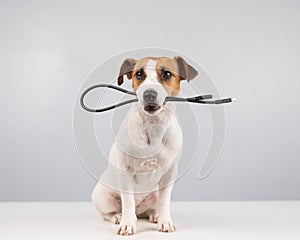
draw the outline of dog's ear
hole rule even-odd
[[[123,77],[126,73],[128,79],[131,79],[132,77],[132,72],[137,61],[135,59],[131,58],[126,58],[128,59],[125,59],[121,66],[119,75],[118,80],[118,85],[121,85],[123,82],[124,81]]]
[[[177,56],[173,58],[176,60],[178,67],[178,73],[181,79],[181,80],[185,80],[189,81],[195,78],[198,74],[198,72],[181,57],[179,56]]]

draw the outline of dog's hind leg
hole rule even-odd
[[[147,196],[137,205],[136,210],[139,218],[148,218],[151,223],[157,223],[158,219],[158,210],[157,212],[158,204],[159,192],[157,191],[153,191]]]
[[[120,196],[118,193],[114,192],[106,187],[100,183],[98,183],[95,188],[92,194],[92,201],[97,209],[99,214],[106,220],[116,224],[119,224],[121,220],[121,201]]]
[[[157,223],[158,221],[158,214],[157,210],[153,209],[152,210],[148,210],[147,212],[147,216],[148,216],[150,222],[153,223]]]
[[[114,212],[110,213],[102,214],[104,219],[111,222],[115,224],[119,224],[121,220],[122,215],[121,213],[117,213]]]

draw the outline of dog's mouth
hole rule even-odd
[[[144,105],[144,110],[149,113],[152,114],[159,110],[161,107],[160,105],[156,104],[150,104],[145,106]]]

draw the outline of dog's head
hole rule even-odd
[[[139,102],[143,105],[143,110],[149,114],[153,114],[158,113],[165,101],[165,96],[178,96],[180,89],[180,83],[183,79],[188,81],[193,79],[197,76],[198,72],[181,57],[177,57],[172,58],[164,57],[157,58],[149,57],[137,60],[131,58],[125,59],[121,66],[118,81],[118,85],[122,84],[124,80],[124,75],[126,75],[128,79],[132,79],[132,86],[137,95]]]

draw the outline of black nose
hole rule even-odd
[[[144,102],[147,104],[151,104],[156,103],[157,99],[157,92],[153,90],[146,90],[143,95]]]

